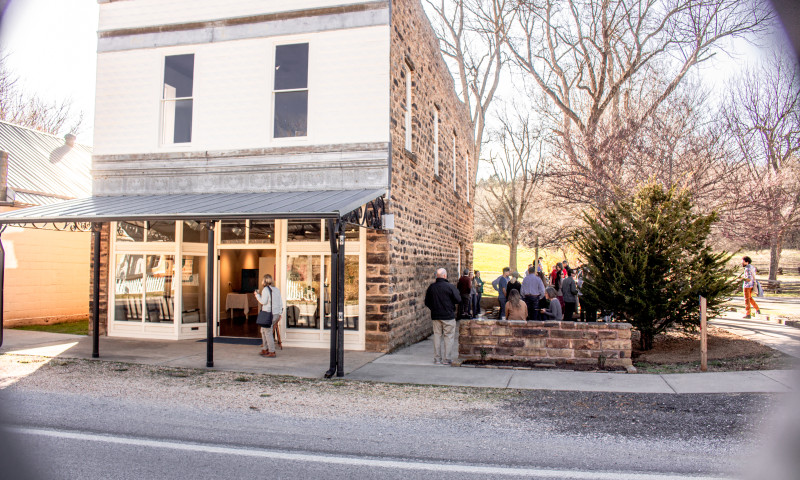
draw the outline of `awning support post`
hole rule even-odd
[[[214,235],[213,222],[207,222],[208,236],[207,269],[206,277],[207,285],[207,291],[206,296],[207,302],[206,312],[207,334],[207,356],[206,367],[211,369],[214,365],[213,358],[214,327],[215,327],[213,296],[214,290],[214,276],[215,254]]]
[[[337,372],[338,354],[338,323],[337,319],[338,305],[338,289],[337,285],[338,275],[338,244],[336,236],[337,230],[333,219],[328,219],[326,223],[326,227],[329,233],[329,238],[331,253],[331,278],[334,283],[330,290],[331,294],[330,333],[330,358],[329,369],[324,375],[325,378],[330,378]]]
[[[0,228],[0,347],[3,343],[3,325],[4,317],[3,319],[4,303],[4,278],[5,256],[5,252],[4,248],[2,244],[2,234],[6,227],[4,224]]]
[[[344,377],[344,366],[343,362],[344,346],[344,309],[345,297],[344,293],[345,269],[345,222],[338,218],[336,224],[339,243],[337,261],[339,266],[336,270],[337,308],[337,360],[337,377]]]
[[[100,256],[102,223],[92,223],[93,254],[92,266],[93,270],[93,282],[92,286],[93,290],[92,301],[92,323],[93,327],[92,346],[92,358],[99,358],[99,339],[100,311],[99,307],[100,297]]]

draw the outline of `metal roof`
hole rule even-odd
[[[138,220],[195,220],[317,218],[334,218],[348,213],[385,194],[385,189],[354,190],[306,191],[295,192],[186,194],[142,196],[96,196],[82,199],[68,200],[57,204],[32,207],[0,214],[0,224],[127,221]]]
[[[45,202],[43,197],[62,198],[84,198],[91,195],[92,180],[91,175],[91,161],[92,151],[90,147],[76,143],[71,147],[65,144],[64,138],[37,131],[5,122],[0,121],[0,151],[8,152],[8,186],[13,190],[26,190],[28,195],[25,200],[19,199],[25,203],[36,201]]]

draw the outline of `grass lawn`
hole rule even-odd
[[[39,331],[53,333],[57,333],[79,335],[88,335],[88,319],[81,319],[81,320],[58,323],[43,325],[32,325],[12,327],[14,329],[33,331]]]

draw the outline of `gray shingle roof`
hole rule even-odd
[[[17,192],[16,202],[31,204],[52,204],[56,199],[71,198],[84,198],[91,195],[91,161],[92,151],[90,147],[76,143],[71,148],[66,145],[63,138],[0,121],[0,150],[9,154],[8,186]]]

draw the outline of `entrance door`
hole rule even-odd
[[[275,279],[276,271],[276,255],[274,249],[249,249],[232,248],[219,250],[219,335],[223,336],[260,338],[260,329],[256,324],[257,315],[260,309],[260,305],[253,294],[256,289],[261,290],[263,276],[270,273]]]

